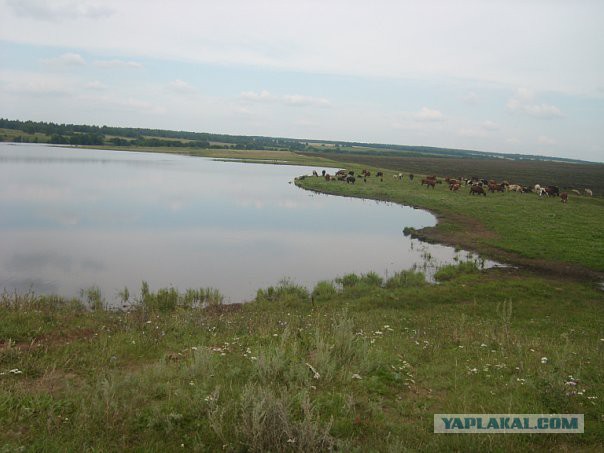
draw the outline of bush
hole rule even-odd
[[[337,290],[333,282],[324,280],[317,283],[314,288],[312,292],[312,296],[314,300],[328,300],[333,297],[337,294]]]
[[[443,266],[435,273],[434,278],[437,281],[446,281],[451,280],[459,275],[475,273],[479,272],[478,264],[474,261],[465,261],[467,262],[462,262],[456,265],[447,265]]]
[[[383,283],[383,278],[376,273],[374,272],[369,272],[369,273],[362,275],[360,279],[360,282],[368,286],[372,286],[381,287]]]
[[[389,289],[426,286],[427,284],[426,279],[424,273],[418,271],[412,270],[404,270],[396,273],[390,278],[385,282],[385,287]]]
[[[350,273],[345,275],[341,277],[336,278],[335,281],[338,284],[342,286],[343,289],[348,288],[356,286],[359,282],[360,281],[360,277],[354,273]]]
[[[279,301],[307,301],[309,298],[308,290],[304,287],[295,283],[288,278],[282,280],[277,287],[269,287],[266,289],[258,289],[256,299],[258,301],[268,301],[272,302]]]

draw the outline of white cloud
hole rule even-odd
[[[43,74],[19,71],[0,71],[0,85],[1,91],[10,94],[25,95],[29,95],[37,97],[44,96],[63,96],[72,95],[75,84],[74,80],[70,77],[64,77],[63,74]]]
[[[101,91],[106,89],[106,86],[99,81],[98,80],[94,80],[89,82],[84,85],[85,88],[90,90]]]
[[[195,94],[199,91],[194,87],[185,81],[178,79],[176,79],[168,83],[167,87],[169,91],[179,94],[190,95]]]
[[[82,95],[80,99],[91,104],[97,103],[110,107],[117,108],[121,110],[133,111],[142,113],[159,114],[165,113],[165,108],[146,101],[130,97],[126,98],[111,96]]]
[[[474,138],[487,136],[487,132],[485,130],[477,128],[463,128],[459,130],[458,130],[457,134],[461,137]]]
[[[308,96],[296,94],[288,94],[281,96],[274,95],[265,89],[259,92],[250,91],[242,92],[240,95],[240,99],[251,102],[266,103],[279,103],[284,105],[302,107],[330,107],[331,103],[326,98]]]
[[[99,68],[108,69],[139,69],[143,68],[143,64],[133,61],[127,61],[116,59],[111,60],[98,60],[93,63],[93,65]]]
[[[65,53],[57,57],[48,59],[41,60],[42,62],[48,65],[58,67],[69,67],[84,66],[86,63],[83,57],[76,53]]]
[[[556,106],[544,103],[538,103],[535,98],[536,98],[535,93],[531,90],[525,88],[521,88],[516,91],[512,98],[509,99],[506,105],[509,111],[523,113],[537,118],[550,119],[563,117],[561,110]]]
[[[421,107],[423,108],[418,112],[413,115],[414,119],[421,122],[427,122],[444,121],[444,116],[441,111],[425,107]]]
[[[273,102],[278,99],[265,90],[260,91],[262,92],[246,91],[241,93],[240,96],[242,100],[254,102]]]
[[[546,145],[556,145],[557,143],[557,141],[556,140],[546,136],[542,135],[538,137],[537,141],[539,144]]]
[[[499,128],[498,124],[494,122],[489,120],[485,120],[482,124],[482,128],[488,131],[494,131],[499,129]]]
[[[7,5],[14,11],[16,15],[23,17],[30,17],[38,20],[53,21],[58,21],[70,19],[81,18],[96,19],[110,16],[114,13],[113,9],[108,7],[99,1],[81,0],[55,0],[51,1],[43,0],[7,0]]]
[[[474,105],[478,104],[480,98],[479,97],[475,92],[471,91],[462,97],[462,101],[470,105]]]

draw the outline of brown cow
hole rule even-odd
[[[483,194],[486,198],[486,193],[483,187],[479,185],[472,185],[470,189],[470,195],[476,194],[479,195]]]
[[[426,178],[422,179],[421,183],[422,187],[425,183],[427,187],[427,188],[431,186],[434,190],[436,183],[437,182],[433,179]]]
[[[453,191],[458,191],[460,187],[460,184],[459,183],[455,183],[450,185],[450,190]]]
[[[562,192],[560,195],[562,203],[567,203],[568,201],[568,193],[566,192]]]

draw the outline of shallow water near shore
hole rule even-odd
[[[131,293],[137,293],[142,281],[147,281],[152,289],[172,286],[178,289],[216,287],[226,296],[226,302],[239,302],[252,299],[257,289],[275,284],[286,277],[311,288],[318,280],[331,279],[351,272],[362,273],[374,271],[384,276],[415,266],[423,266],[429,275],[440,265],[467,259],[467,254],[444,246],[422,243],[402,235],[405,227],[419,228],[436,225],[436,218],[429,212],[390,203],[317,194],[300,189],[291,183],[294,177],[312,172],[315,168],[286,165],[268,165],[221,161],[205,158],[165,154],[54,147],[43,145],[1,143],[0,152],[0,289],[22,292],[51,293],[69,297],[79,295],[81,289],[98,286],[109,305],[118,305],[118,292],[127,286]]]

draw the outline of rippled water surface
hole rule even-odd
[[[180,289],[211,286],[220,289],[231,302],[251,299],[258,288],[274,285],[285,276],[310,287],[320,279],[331,279],[349,272],[362,273],[372,271],[387,275],[423,262],[427,253],[440,262],[450,262],[457,254],[449,247],[422,244],[403,236],[403,227],[433,226],[437,220],[428,212],[386,203],[314,194],[295,187],[291,182],[295,176],[311,172],[314,168],[280,165],[248,164],[174,155],[63,148],[38,145],[0,144],[0,289],[76,296],[82,288],[98,286],[109,303],[117,301],[117,292],[127,286],[134,294],[145,279],[152,290],[170,285]]]

